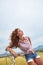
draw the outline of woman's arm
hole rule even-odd
[[[28,50],[29,53],[32,53],[30,52],[34,53],[34,49],[30,50],[32,49]],[[30,37],[28,37],[28,39],[30,42],[30,43],[32,47],[32,43]]]
[[[7,46],[6,50],[13,54],[16,58],[18,55],[15,51],[11,50],[13,49],[9,47],[11,46]]]
[[[30,37],[28,37],[28,41],[29,39],[31,46],[32,44]]]

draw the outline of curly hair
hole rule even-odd
[[[19,37],[17,36],[18,32],[18,28],[16,28],[16,29],[12,31],[11,38],[11,42],[10,47],[18,47]]]

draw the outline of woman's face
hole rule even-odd
[[[18,34],[16,35],[20,37],[23,36],[23,34],[24,34],[22,30],[18,29]]]

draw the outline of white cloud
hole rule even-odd
[[[43,37],[40,37],[32,41],[33,43],[33,47],[35,47],[39,45],[43,45]]]

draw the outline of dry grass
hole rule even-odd
[[[27,65],[26,60],[25,58],[19,56],[19,58],[18,56],[15,60],[16,65]],[[6,57],[8,58],[4,57],[6,58],[0,58],[0,65],[6,65],[6,59],[7,61],[7,65],[12,65],[12,64],[11,60],[12,62],[11,57]],[[38,52],[38,53],[43,59],[43,52]]]

